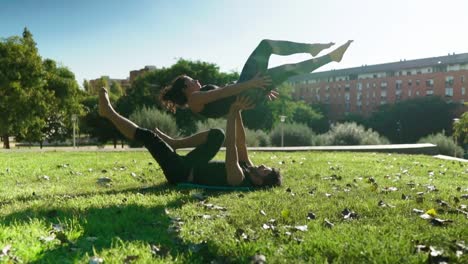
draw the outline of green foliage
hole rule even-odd
[[[273,119],[272,125],[280,123],[280,116],[282,115],[286,116],[286,122],[294,123],[301,123],[305,124],[315,132],[320,133],[326,132],[329,127],[328,122],[324,115],[322,110],[307,104],[303,101],[294,101],[291,96],[293,87],[287,84],[282,84],[277,88],[280,95],[279,98],[266,104],[269,113]],[[270,127],[260,127],[263,129],[271,129],[271,125]],[[264,114],[263,114],[263,116],[269,116]]]
[[[141,127],[146,128],[152,130],[156,128],[160,129],[164,133],[172,137],[178,137],[179,135],[178,130],[175,119],[170,115],[154,108],[146,107],[145,106],[137,110],[130,115],[129,119],[136,123]]]
[[[439,150],[440,154],[445,155],[459,157],[463,157],[464,150],[459,146],[455,144],[453,138],[446,136],[442,133],[438,133],[436,134],[432,134],[422,138],[417,142],[420,143],[431,143],[437,145],[437,146]]]
[[[124,93],[123,89],[120,84],[120,83],[116,81],[112,81],[110,87],[109,91],[112,95],[113,94],[118,98],[120,98]]]
[[[246,128],[245,133],[246,131],[246,143],[248,147],[265,147],[270,146],[270,137],[265,131],[261,130],[253,130]]]
[[[432,96],[402,101],[393,105],[385,105],[380,108],[378,112],[374,113],[369,120],[369,126],[393,142],[400,143],[411,143],[415,142],[422,137],[443,130],[450,131],[456,105],[447,103],[441,98],[437,96]]]
[[[31,33],[25,27],[22,38],[16,36],[0,40],[0,112],[2,116],[0,119],[0,134],[7,139],[9,134],[32,141],[40,141],[43,135],[41,130],[45,127],[48,114],[51,110],[51,102],[53,102],[53,92],[44,89],[44,72],[41,59]]]
[[[454,133],[454,137],[458,138],[457,139],[457,142],[461,142],[464,144],[468,144],[468,112],[466,112],[462,114],[462,115],[458,120],[458,121],[453,124]]]
[[[362,126],[355,123],[340,123],[332,125],[330,131],[320,136],[319,144],[322,145],[372,145],[389,144],[389,141],[385,138],[381,136],[376,132],[371,129],[366,129]]]
[[[311,129],[307,125],[298,123],[287,123],[281,124],[276,126],[270,133],[271,144],[274,146],[281,146],[281,139],[282,131],[284,131],[284,146],[308,146],[312,145],[312,141],[315,135]]]
[[[208,130],[214,128],[219,128],[224,130],[226,127],[226,119],[219,118],[219,119],[210,118],[202,121],[198,121],[196,124],[197,128],[197,132],[207,131]]]
[[[67,138],[71,137],[72,129],[72,115],[80,116],[84,114],[83,106],[81,105],[80,101],[84,94],[79,88],[78,84],[75,79],[75,75],[67,68],[62,66],[57,66],[56,62],[50,59],[43,60],[43,66],[46,73],[45,78],[46,83],[44,87],[47,91],[52,91],[54,96],[54,100],[50,102],[51,111],[46,119],[46,126],[42,129],[43,135],[42,139],[46,139],[50,141],[63,141]]]

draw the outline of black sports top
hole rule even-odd
[[[193,168],[193,183],[202,185],[217,186],[230,186],[227,179],[226,165],[224,161],[211,161],[208,163],[202,164],[198,166],[196,164]],[[244,162],[238,162],[245,176],[243,182],[239,186],[245,187],[249,186],[253,186],[248,171],[248,165]]]
[[[229,97],[223,98],[204,105],[204,107],[202,111],[197,114],[199,114],[209,118],[220,118],[226,115],[229,111],[231,104],[235,101],[236,97],[235,96],[231,96]],[[207,91],[217,89],[219,89],[219,87],[214,85],[206,85],[202,87],[201,87],[200,91]]]

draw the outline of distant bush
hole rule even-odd
[[[220,118],[216,119],[210,118],[203,121],[199,121],[196,123],[197,131],[198,132],[200,132],[212,129],[213,128],[219,128],[225,130],[226,128],[226,119]]]
[[[376,132],[371,129],[366,129],[362,126],[353,122],[351,123],[343,123],[332,125],[330,131],[324,134],[319,136],[318,144],[323,145],[372,145],[389,144],[389,140],[381,136]]]
[[[420,143],[431,143],[437,145],[437,146],[439,150],[440,154],[445,155],[452,156],[459,157],[463,157],[464,151],[461,147],[455,144],[454,140],[450,137],[445,136],[443,133],[439,133],[435,134],[432,134],[428,136],[422,138],[417,142]]]
[[[271,144],[275,146],[281,146],[282,125],[284,125],[284,146],[308,146],[312,145],[313,139],[315,135],[311,129],[307,125],[299,123],[288,123],[286,124],[280,124],[273,129],[270,133]]]
[[[155,108],[145,107],[138,109],[130,115],[130,120],[131,120],[140,126],[152,130],[156,128],[159,129],[168,135],[172,137],[178,137],[179,135],[178,130],[175,119],[170,115],[161,111]]]
[[[265,147],[270,145],[270,139],[267,133],[261,130],[254,130],[246,129],[246,142],[248,147]]]
[[[269,137],[267,133],[261,130],[252,130],[245,127],[246,139],[246,143],[248,147],[269,146]],[[220,119],[209,119],[202,121],[197,122],[197,132],[202,132],[214,128],[220,128],[224,130],[226,129],[226,123],[227,123],[226,119],[218,118]]]

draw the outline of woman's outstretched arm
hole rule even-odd
[[[189,106],[194,105],[198,106],[203,105],[224,98],[236,95],[248,89],[255,88],[260,88],[262,89],[272,84],[270,76],[262,76],[258,73],[255,77],[248,81],[231,85],[225,86],[218,89],[210,90],[211,91],[194,92],[190,97],[188,102]]]

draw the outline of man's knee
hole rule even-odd
[[[208,141],[211,143],[215,143],[221,144],[223,143],[225,138],[225,134],[223,130],[222,129],[214,128],[215,129],[210,129],[209,134],[208,132],[208,137],[207,141]]]

